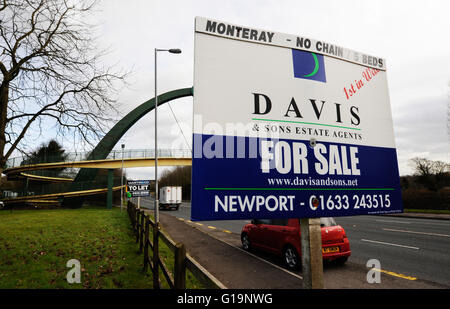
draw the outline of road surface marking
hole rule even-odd
[[[221,231],[229,234],[233,233],[231,231],[227,230],[223,230]]]
[[[374,243],[388,245],[399,247],[411,249],[418,250],[420,249],[417,247],[408,246],[397,244],[390,243],[378,241],[373,240],[361,239],[361,241]]]
[[[195,222],[195,224],[199,226],[203,226],[203,224],[201,223]]]
[[[411,224],[411,222],[398,221],[390,220],[374,220],[378,222],[392,223],[396,223],[407,224]]]
[[[412,281],[417,280],[417,278],[416,277],[408,276],[389,271],[376,268],[373,268],[373,270],[381,272],[386,274],[389,275]]]
[[[212,226],[208,226],[209,229],[216,229],[216,227]]]
[[[184,221],[184,219],[180,217],[176,219],[179,219],[177,220]]]
[[[383,228],[383,230],[388,231],[398,232],[405,233],[409,233],[425,235],[434,236],[446,237],[450,237],[450,235],[445,234],[431,233],[425,232],[421,232],[405,230],[401,230],[393,229]]]

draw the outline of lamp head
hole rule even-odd
[[[181,49],[169,49],[169,51],[168,49],[169,53],[180,54],[181,53]]]

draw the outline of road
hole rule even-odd
[[[339,217],[334,219],[345,229],[350,242],[352,254],[348,262],[364,265],[371,259],[376,259],[380,262],[381,268],[393,276],[397,276],[406,280],[411,277],[447,285],[450,285],[450,221],[441,220],[409,218],[386,216],[355,216],[351,217]],[[203,225],[239,234],[242,228],[250,220],[232,220],[228,221],[201,221]],[[190,203],[182,203],[178,211],[163,211],[178,218],[190,219]],[[153,209],[154,202],[149,199],[143,199],[140,206]]]
[[[365,264],[370,259],[376,258],[380,261],[382,269],[443,284],[450,285],[450,221],[426,219],[419,219],[385,216],[356,216],[336,218],[337,222],[344,227],[350,240],[352,255],[350,261],[357,263]]]

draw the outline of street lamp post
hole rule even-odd
[[[157,140],[158,142],[157,133],[157,109],[158,105],[157,82],[157,53],[160,51],[167,51],[174,54],[180,54],[182,50],[178,49],[159,49],[155,48],[154,57],[155,55],[155,71],[154,69],[155,75],[154,80],[155,86],[154,84],[155,96],[155,151],[155,207],[154,211],[155,217],[155,223],[159,223],[159,202],[158,181],[158,147]]]
[[[124,157],[124,152],[125,144],[121,144],[122,152],[122,159],[121,176],[121,192],[120,209],[122,212],[123,202],[123,173]]]

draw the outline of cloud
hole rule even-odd
[[[133,69],[129,88],[123,90],[119,98],[120,109],[124,115],[140,104],[154,96],[154,48],[181,48],[183,53],[179,55],[160,53],[158,59],[158,93],[193,86],[194,16],[203,16],[238,24],[287,33],[297,34],[325,41],[366,53],[386,58],[394,127],[401,175],[410,172],[407,159],[419,154],[435,159],[448,160],[449,142],[445,116],[447,112],[450,74],[450,42],[447,38],[450,21],[447,15],[450,10],[450,1],[409,1],[407,5],[399,1],[299,1],[181,0],[177,1],[157,0],[150,1],[138,0],[131,1],[109,0],[103,2],[97,18],[101,24],[99,38],[101,46],[111,46],[111,52],[104,61],[117,64],[126,69]],[[141,119],[121,140],[129,148],[154,148],[154,115],[150,113]],[[180,138],[178,127],[167,105],[159,108],[159,142],[162,147],[169,147],[175,139]],[[183,126],[188,139],[191,134],[192,112],[192,97],[171,102],[175,114]]]
[[[434,160],[439,160],[448,162],[450,157],[449,136],[447,129],[447,114],[448,105],[447,98],[443,96],[421,98],[414,100],[410,100],[403,110],[394,114],[394,128],[401,175],[409,174],[413,173],[411,167],[407,165],[408,160],[414,157],[425,157]]]

